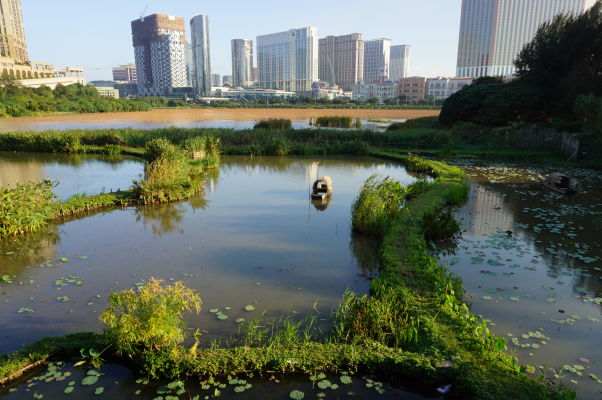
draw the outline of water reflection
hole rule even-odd
[[[188,317],[189,327],[203,329],[202,346],[214,340],[227,338],[237,331],[236,318],[252,319],[267,310],[270,316],[278,317],[293,310],[302,313],[311,310],[316,300],[324,322],[347,288],[361,294],[369,290],[369,279],[377,267],[371,259],[377,246],[351,236],[350,215],[351,205],[365,180],[374,173],[392,176],[407,184],[415,181],[399,166],[364,157],[326,157],[264,158],[224,157],[221,168],[207,173],[205,193],[182,202],[164,205],[115,209],[64,221],[53,234],[41,235],[48,243],[49,250],[39,250],[40,258],[28,258],[26,248],[35,246],[25,243],[11,248],[6,240],[0,242],[7,249],[15,249],[15,254],[0,253],[0,275],[9,260],[13,271],[23,271],[50,258],[56,263],[54,268],[31,268],[21,276],[34,281],[34,285],[3,284],[3,305],[0,309],[3,337],[0,343],[0,352],[13,350],[21,345],[46,336],[99,329],[98,317],[106,305],[106,297],[115,290],[126,289],[152,276],[167,280],[183,280],[191,287],[199,291],[204,303],[204,312]],[[310,179],[307,172],[320,162],[320,173],[333,177],[335,192],[327,212],[319,212],[309,202]],[[226,312],[229,318],[223,322],[208,311],[214,307]],[[84,284],[55,285],[65,278]],[[249,313],[243,308],[251,303],[257,308]],[[33,313],[18,313],[21,308],[32,309]],[[68,262],[56,262],[65,257]]]
[[[36,182],[45,179],[59,183],[54,190],[60,199],[65,199],[73,195],[82,193],[93,194],[127,189],[132,185],[132,181],[143,171],[143,162],[138,159],[124,157],[96,156],[77,154],[16,153],[0,152],[0,187],[10,187],[18,183]]]
[[[468,174],[475,178],[467,203],[458,209],[456,214],[465,231],[454,254],[440,255],[451,270],[462,278],[472,310],[490,320],[495,333],[508,339],[510,351],[515,352],[523,364],[544,365],[562,369],[564,365],[582,365],[584,369],[581,375],[565,370],[560,374],[565,376],[564,383],[577,387],[582,398],[595,398],[598,391],[597,383],[586,377],[590,374],[601,375],[602,351],[598,344],[602,333],[602,236],[600,232],[602,213],[602,176],[592,171],[573,171],[588,190],[573,196],[563,196],[544,189],[539,183],[540,176],[546,173],[544,169],[496,168],[468,169]]]

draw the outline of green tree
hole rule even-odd
[[[546,92],[547,103],[552,103],[551,114],[563,114],[572,112],[574,102],[579,95],[593,92],[594,95],[602,95],[602,1],[598,0],[594,6],[584,13],[579,15],[560,15],[551,21],[542,25],[537,32],[533,40],[524,47],[515,61],[518,76],[526,84],[540,88]]]

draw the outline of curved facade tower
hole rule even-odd
[[[210,96],[212,89],[211,71],[210,48],[209,25],[209,19],[207,15],[197,15],[191,19],[190,23],[191,31],[191,40],[194,69],[196,93],[201,96]]]

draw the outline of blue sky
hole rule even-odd
[[[204,0],[102,0],[54,0],[50,1],[22,0],[22,4],[30,60],[54,63],[58,67],[77,65],[86,67],[88,80],[111,79],[111,66],[134,61],[130,25],[148,5],[146,14],[163,13],[184,17],[187,21],[196,14],[208,14],[210,22],[212,69],[214,73],[231,74],[230,40],[236,38],[254,39],[257,35],[271,33],[299,27],[316,26],[320,37],[357,32],[363,33],[365,39],[386,37],[392,39],[393,44],[412,44],[411,74],[425,76],[454,75],[455,71],[461,4],[461,0],[377,0],[367,1],[345,0],[306,0],[298,1],[274,0]]]

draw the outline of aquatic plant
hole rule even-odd
[[[405,197],[410,192],[398,182],[392,180],[388,177],[378,179],[377,175],[372,175],[364,184],[358,196],[352,206],[352,227],[354,231],[370,235],[381,236],[386,232],[391,223],[400,213]]]
[[[349,129],[353,127],[353,118],[345,116],[324,116],[316,118],[314,125],[318,127],[341,128],[345,128]]]
[[[264,120],[257,122],[253,129],[276,130],[287,130],[292,128],[292,124],[291,120],[287,119],[267,119],[269,120]]]
[[[109,298],[108,306],[101,316],[101,321],[106,324],[105,333],[107,341],[115,346],[118,352],[132,357],[143,352],[156,352],[171,348],[183,342],[186,336],[185,331],[186,326],[182,317],[184,312],[189,311],[200,312],[202,303],[201,299],[197,292],[184,286],[183,282],[176,282],[171,285],[166,285],[164,281],[152,278],[138,289],[131,289],[113,293]]]

